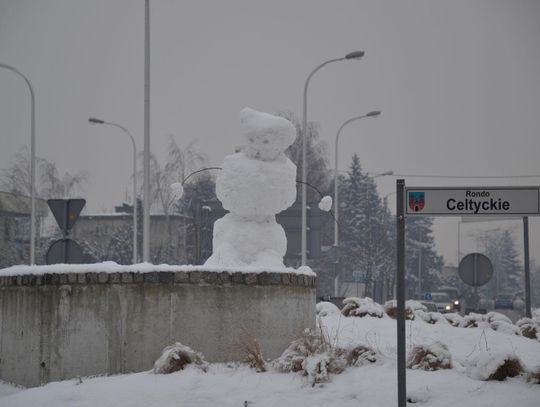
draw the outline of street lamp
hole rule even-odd
[[[129,131],[124,127],[118,124],[110,122],[95,118],[89,118],[88,121],[92,124],[100,124],[107,125],[119,128],[127,135],[128,135],[131,141],[133,149],[133,264],[137,264],[137,181],[136,183],[137,175],[137,171],[136,162],[137,156],[135,140]]]
[[[317,66],[307,77],[304,87],[303,102],[302,141],[302,223],[301,248],[302,266],[306,265],[307,239],[307,157],[307,92],[309,83],[313,75],[320,69],[328,64],[345,60],[357,60],[363,57],[365,53],[364,51],[355,51],[348,54],[343,57],[329,60]]]
[[[35,98],[33,89],[31,84],[27,77],[18,70],[12,66],[0,63],[0,68],[5,68],[15,73],[24,79],[29,89],[31,98],[31,121],[30,164],[30,198],[31,202],[30,225],[30,265],[35,265],[35,232],[36,226],[35,195],[35,175],[36,171],[35,166],[35,146],[36,142],[35,137]]]
[[[339,216],[338,193],[338,147],[339,137],[343,128],[350,123],[357,120],[368,117],[377,117],[382,113],[379,111],[373,111],[363,115],[354,117],[348,120],[341,125],[337,132],[335,140],[335,160],[334,183],[334,216],[335,220],[334,231],[334,248],[335,252],[334,273],[335,277],[334,284],[334,292],[335,296],[338,296],[338,276],[337,269],[338,257],[339,235],[338,226]]]

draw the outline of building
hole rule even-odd
[[[131,264],[133,257],[132,251],[133,243],[133,207],[125,204],[116,208],[114,213],[85,214],[81,215],[75,224],[69,236],[80,244],[88,262],[114,261],[120,264]],[[191,263],[193,249],[192,218],[179,214],[152,213],[150,217],[150,251],[152,263],[183,264]],[[142,210],[138,210],[138,253],[139,261],[142,261]]]
[[[30,210],[31,202],[29,197],[7,192],[0,191],[0,267],[7,267],[15,264],[19,264],[28,262],[30,247]],[[40,228],[41,219],[46,216],[48,212],[48,208],[45,200],[36,199],[36,235]]]

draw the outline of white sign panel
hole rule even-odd
[[[405,187],[405,201],[406,215],[441,216],[463,216],[467,215],[512,216],[534,216],[540,214],[540,187],[451,187],[447,188],[433,187]]]

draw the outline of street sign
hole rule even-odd
[[[52,244],[49,248],[46,255],[46,264],[78,264],[82,263],[83,257],[83,253],[81,247],[74,240],[68,239],[59,239]]]
[[[524,222],[525,252],[525,279],[526,293],[529,285],[528,266],[528,216],[540,216],[540,187],[405,187],[405,179],[397,179],[396,184],[396,239],[397,259],[396,288],[397,310],[397,335],[398,407],[406,407],[407,396],[406,389],[406,346],[405,323],[405,219],[409,216],[459,216],[482,217],[489,216],[503,218],[514,217],[522,217]],[[475,296],[478,300],[477,287],[489,281],[493,272],[491,262],[486,257],[476,253],[470,257],[466,256],[459,265],[460,277],[467,283],[475,287]],[[527,313],[531,314],[528,308]]]
[[[57,222],[64,235],[72,228],[79,216],[86,202],[85,199],[48,199],[47,203]]]
[[[540,187],[409,187],[405,187],[405,215],[410,216],[500,216],[529,216],[540,215]]]
[[[472,253],[465,256],[459,263],[459,275],[463,282],[474,287],[479,287],[489,282],[493,274],[493,267],[489,258],[482,254],[478,253]]]

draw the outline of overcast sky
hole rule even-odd
[[[341,169],[345,169],[356,151],[365,170],[373,172],[393,171],[397,174],[479,176],[540,175],[540,0],[369,1],[253,0],[204,1],[151,0],[151,140],[153,152],[164,158],[167,137],[172,134],[181,147],[196,139],[198,149],[207,155],[209,165],[219,165],[224,156],[232,152],[239,139],[238,112],[245,106],[273,113],[287,108],[301,118],[303,85],[309,72],[322,62],[358,49],[366,52],[364,59],[327,65],[310,81],[308,119],[319,123],[322,138],[327,141],[332,158],[336,131],[345,120],[377,108],[384,112],[380,118],[354,122],[342,132],[339,151]],[[144,0],[0,0],[0,62],[15,66],[30,78],[36,94],[37,154],[56,163],[61,171],[87,170],[90,174],[85,196],[90,212],[109,211],[123,200],[131,185],[131,147],[127,138],[116,129],[88,125],[87,117],[94,116],[124,125],[132,132],[141,150],[143,145]],[[0,168],[7,168],[11,155],[29,143],[29,96],[22,79],[4,69],[0,73]],[[482,179],[416,178],[404,176],[408,185],[539,185],[540,178]],[[457,262],[457,218],[436,220],[436,242],[447,263]],[[540,220],[532,219],[531,252],[540,260]],[[468,237],[478,226],[462,226],[462,253],[476,249],[475,239]],[[381,197],[395,190],[395,177],[377,178]],[[512,221],[483,227],[511,227],[520,236],[520,222]]]

